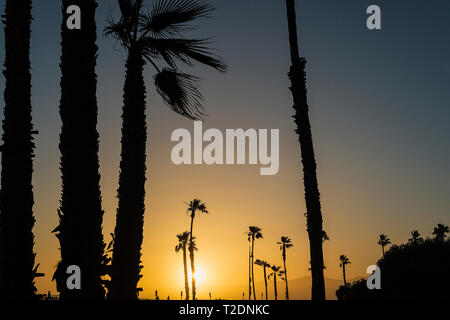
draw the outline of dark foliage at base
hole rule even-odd
[[[366,285],[366,280],[364,279],[357,281],[346,287],[342,286],[335,292],[339,300],[357,300],[380,299],[384,300],[401,299],[450,299],[450,278],[449,274],[450,270],[450,240],[445,241],[434,239],[428,239],[417,243],[411,242],[405,244],[392,246],[385,254],[385,258],[379,260],[377,264],[381,270],[381,290],[369,290]]]

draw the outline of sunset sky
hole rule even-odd
[[[450,2],[446,0],[413,1],[361,0],[296,0],[301,55],[307,58],[307,79],[311,121],[316,153],[325,229],[331,240],[324,244],[326,278],[340,279],[339,254],[346,254],[352,262],[347,269],[349,279],[365,275],[366,268],[381,257],[381,249],[377,244],[378,234],[385,233],[397,244],[407,241],[411,230],[416,229],[428,237],[437,223],[450,224],[450,129],[450,41]],[[248,289],[248,244],[245,232],[250,224],[262,227],[264,239],[256,241],[255,257],[282,266],[281,251],[276,243],[283,234],[293,239],[294,247],[288,251],[288,270],[290,279],[309,276],[309,244],[306,231],[305,209],[298,138],[294,131],[292,100],[287,75],[290,65],[285,1],[277,0],[215,0],[216,10],[214,18],[200,21],[199,28],[189,33],[198,36],[214,36],[214,46],[230,67],[225,75],[200,66],[183,69],[202,78],[201,86],[208,116],[203,128],[280,129],[280,169],[276,176],[260,176],[259,165],[177,166],[171,163],[171,133],[179,127],[193,131],[193,122],[174,113],[165,106],[153,87],[153,69],[146,67],[149,140],[148,146],[145,223],[144,227],[142,297],[153,298],[156,288],[162,297],[177,297],[184,287],[182,256],[175,253],[176,235],[190,228],[185,203],[197,197],[206,202],[210,214],[196,219],[194,229],[199,249],[196,257],[199,299],[208,298],[208,292],[221,292],[222,298],[240,298]],[[34,1],[31,48],[33,121],[37,131],[34,176],[35,250],[41,270],[47,276],[37,279],[38,292],[57,291],[51,279],[59,258],[59,244],[52,231],[58,224],[57,212],[61,187],[58,144],[61,123],[58,112],[60,92],[60,35],[61,13],[60,0]],[[101,180],[104,214],[103,232],[107,244],[114,228],[117,203],[116,195],[120,150],[122,93],[125,53],[118,43],[101,35],[107,16],[117,17],[119,13],[117,1],[101,0],[97,12],[98,43],[99,49],[97,61]],[[380,5],[382,12],[382,31],[369,31],[366,27],[366,8],[372,4]],[[4,32],[0,33],[0,61],[4,62]],[[255,266],[256,282],[263,281],[262,270]],[[222,287],[240,287],[240,291],[227,291]],[[0,80],[0,92],[4,90],[4,76]],[[6,0],[0,0],[1,14]],[[149,9],[153,1],[145,0]]]

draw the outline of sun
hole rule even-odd
[[[203,270],[199,268],[197,269],[196,269],[195,273],[195,277],[196,283],[200,285],[201,284],[203,284],[205,279],[205,274]]]
[[[195,277],[196,285],[199,286],[205,283],[206,278],[206,274],[204,270],[201,266],[196,266],[195,271]],[[192,280],[192,275],[191,270],[188,270],[189,281],[191,282]]]

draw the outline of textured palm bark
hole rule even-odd
[[[143,237],[143,227],[145,206],[144,201],[145,196],[146,152],[147,131],[146,120],[146,90],[143,75],[144,61],[140,52],[132,48],[128,54],[124,90],[124,104],[122,118],[122,143],[118,196],[119,201],[116,219],[115,237],[111,275],[111,286],[108,295],[109,299],[137,299],[138,290],[137,285],[141,277],[141,249]]]
[[[29,56],[31,31],[30,26],[32,18],[31,13],[31,0],[6,0],[4,21],[5,27],[5,68],[3,72],[6,81],[4,95],[5,105],[4,109],[2,159],[0,202],[0,299],[35,299],[34,273],[35,255],[33,250],[34,238],[32,231],[35,221],[33,214],[33,196],[32,179],[34,150],[31,110],[31,85],[30,62]]]
[[[290,69],[289,76],[291,83],[291,89],[293,96],[295,113],[294,118],[297,127],[296,132],[299,138],[303,168],[306,206],[307,228],[310,244],[310,249],[312,280],[312,300],[325,300],[325,287],[323,271],[324,264],[323,260],[322,239],[322,216],[316,169],[316,165],[311,128],[308,112],[305,65],[307,61],[299,56],[295,7],[293,0],[286,0],[288,16],[289,34],[291,54],[291,61],[292,65]]]
[[[59,213],[60,223],[55,231],[60,243],[61,251],[61,258],[54,276],[61,299],[68,300],[89,299],[102,300],[105,295],[101,277],[107,272],[104,252],[105,246],[102,233],[102,225],[103,213],[101,202],[99,163],[98,155],[99,145],[99,135],[97,131],[97,115],[98,111],[96,95],[97,77],[95,71],[97,54],[95,13],[97,5],[96,0],[62,0],[63,18],[61,36],[62,53],[60,66],[62,74],[61,83],[60,115],[62,122],[59,147],[61,155],[60,165],[62,177],[62,195]],[[70,30],[66,27],[67,9],[71,5],[78,5],[81,10],[81,30]],[[69,265],[76,265],[80,267],[81,273],[81,290],[68,290],[66,283],[68,277],[66,270]]]

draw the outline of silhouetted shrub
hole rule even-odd
[[[359,280],[346,287],[342,286],[336,291],[337,300],[362,300],[381,299],[385,300],[400,299],[450,299],[450,250],[450,240],[444,241],[439,241],[435,239],[428,239],[421,243],[414,243],[410,242],[402,245],[394,245],[385,253],[385,257],[379,260],[377,264],[381,270],[381,290],[368,290],[366,284],[366,279]]]

